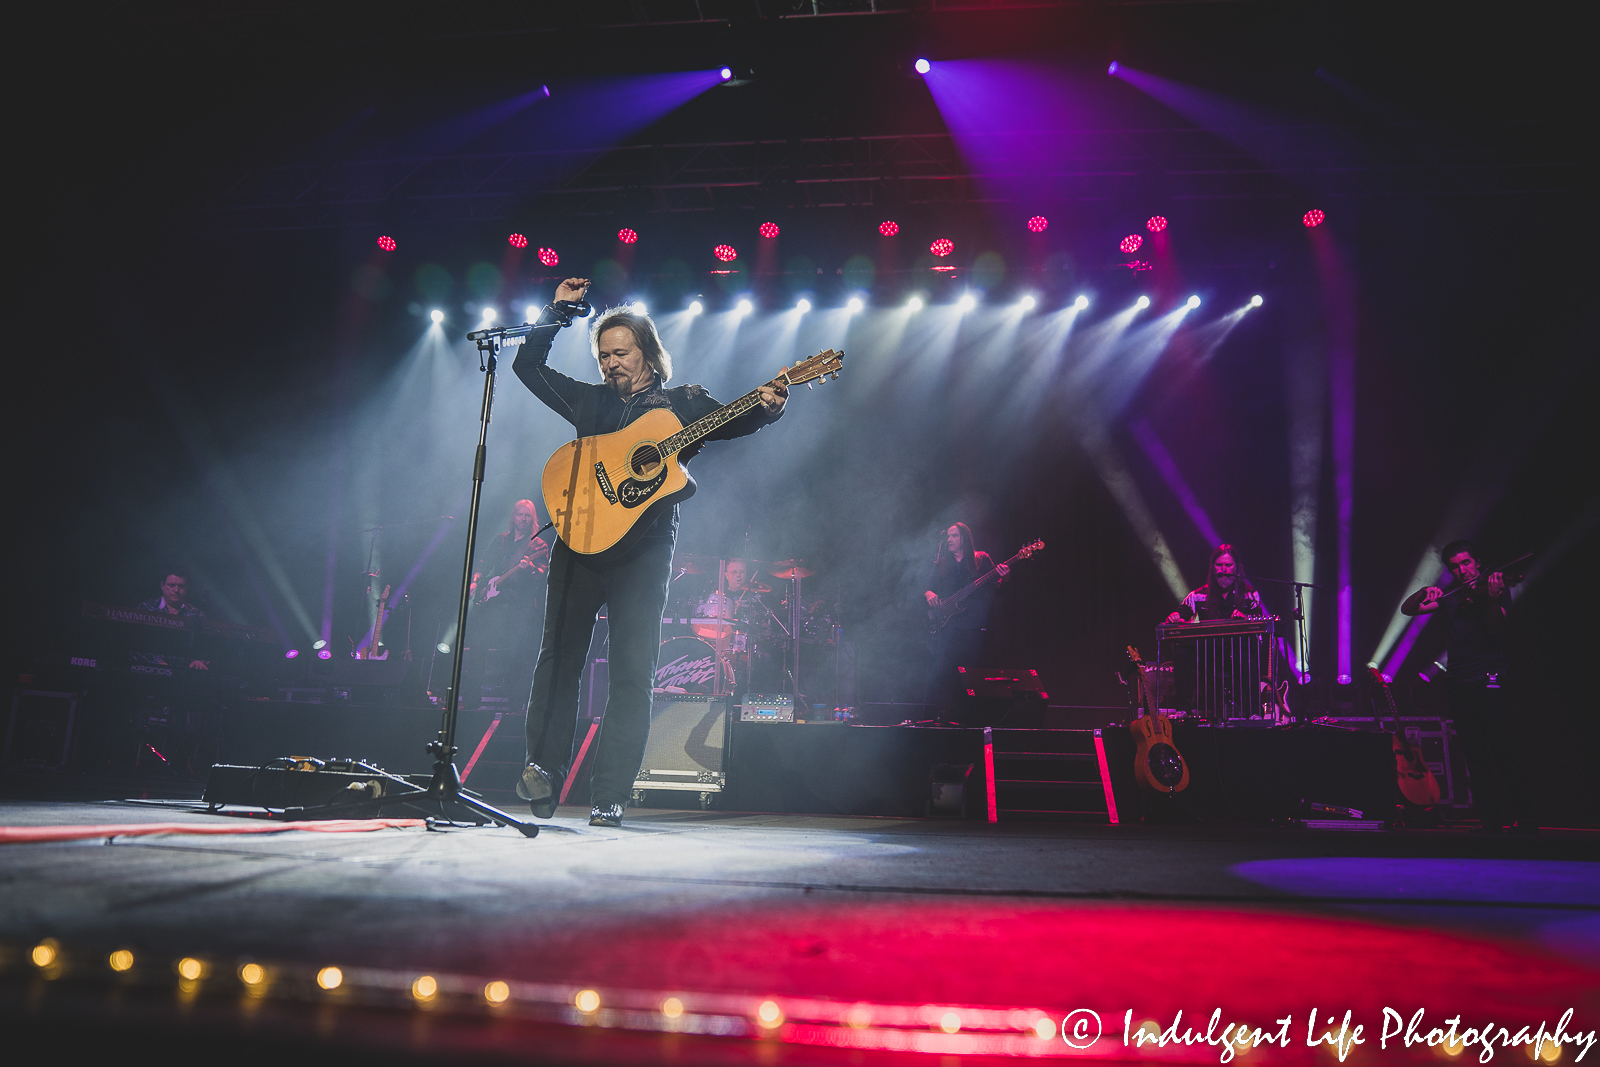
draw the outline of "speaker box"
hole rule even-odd
[[[634,786],[635,803],[644,802],[646,792],[668,792],[698,794],[701,806],[709,807],[711,798],[725,789],[730,710],[726,698],[689,694],[656,694],[652,700],[650,733],[643,762]]]

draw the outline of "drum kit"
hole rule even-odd
[[[725,695],[749,692],[794,693],[802,646],[832,649],[841,636],[836,603],[826,597],[802,600],[802,581],[814,573],[803,560],[759,561],[681,554],[674,557],[672,587],[654,682],[657,691]],[[775,591],[768,578],[787,584]]]

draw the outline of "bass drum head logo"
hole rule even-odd
[[[654,681],[654,688],[697,694],[715,693],[717,673],[716,654],[712,646],[701,640],[691,637],[677,637],[663,642],[659,649]]]

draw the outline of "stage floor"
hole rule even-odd
[[[1324,1062],[1326,1052],[1308,1047],[1310,1013],[1366,1026],[1354,1059],[1439,1059],[1438,1048],[1377,1046],[1387,1007],[1428,1029],[1460,1014],[1462,1026],[1556,1023],[1570,1007],[1566,1033],[1600,1024],[1600,833],[1547,829],[1539,838],[1475,837],[1451,830],[1368,833],[914,820],[633,810],[620,830],[589,829],[583,810],[563,808],[533,841],[501,828],[389,829],[376,832],[124,837],[0,845],[0,1013],[8,1033],[65,1051],[147,1047],[269,1060],[474,1059],[587,1063],[754,1063],[979,1062],[1017,1055],[1219,1063],[1218,1044],[1124,1047],[1124,1021],[1205,1029],[1211,1015],[1274,1035],[1290,1017],[1289,1048],[1267,1043],[1247,1053],[1252,1062]],[[0,800],[0,827],[225,822],[186,803],[35,801]],[[1078,1052],[1059,1036],[1063,1017],[1079,1043],[1094,1026],[1080,1008],[1094,1011],[1105,1036]],[[134,966],[118,975],[106,962],[115,949],[131,951]],[[48,937],[57,955],[42,969],[29,956]],[[324,967],[341,968],[339,987],[318,988]],[[198,960],[199,978],[179,977],[181,958]],[[240,981],[251,961],[263,980]]]

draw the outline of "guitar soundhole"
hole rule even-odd
[[[1176,787],[1182,779],[1183,773],[1182,759],[1173,747],[1164,743],[1156,743],[1148,749],[1148,767],[1151,777],[1170,790]]]
[[[635,476],[648,477],[661,462],[661,454],[655,445],[647,445],[639,448],[633,453],[630,459],[630,466]]]

